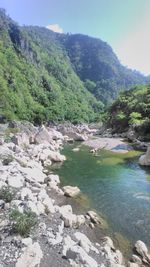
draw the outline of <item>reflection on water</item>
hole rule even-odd
[[[133,243],[138,239],[140,239],[150,245],[150,173],[148,169],[141,168],[137,163],[140,152],[132,151],[126,154],[120,154],[108,151],[102,151],[95,157],[89,153],[89,148],[83,146],[78,152],[72,151],[72,146],[66,146],[63,152],[67,157],[68,160],[56,171],[60,176],[63,184],[76,185],[81,189],[83,193],[87,195],[90,201],[90,207],[103,214],[104,218],[106,218],[113,233],[120,233],[116,235],[124,236]]]

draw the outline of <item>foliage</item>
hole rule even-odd
[[[146,129],[148,129],[148,125],[150,125],[150,85],[142,85],[140,86],[136,86],[131,89],[131,90],[121,93],[117,100],[112,104],[109,110],[109,124],[114,130],[121,131],[127,130],[130,125],[133,126],[137,126],[142,127]]]
[[[80,78],[84,83],[85,87],[96,96],[96,98],[107,104],[111,102],[115,99],[120,91],[124,89],[129,89],[132,85],[146,83],[144,82],[150,81],[150,77],[146,77],[142,76],[139,72],[131,70],[121,65],[117,57],[110,46],[105,42],[101,40],[96,38],[92,38],[88,36],[79,34],[73,35],[60,35],[60,40],[63,44],[65,48],[68,52],[69,57],[73,65],[76,72]]]
[[[12,201],[14,197],[15,192],[13,191],[8,187],[2,187],[0,190],[0,199],[1,199],[8,203]]]
[[[147,78],[122,66],[109,45],[101,40],[82,35],[57,34],[45,28],[39,27],[20,27],[7,15],[3,9],[0,9],[0,104],[0,116],[9,120],[17,119],[30,121],[36,124],[40,124],[46,121],[51,121],[62,122],[67,120],[74,123],[89,122],[100,120],[104,110],[104,105],[116,98],[118,91],[128,87],[133,84],[146,82]]]
[[[36,214],[30,211],[26,211],[23,213],[22,213],[15,209],[15,210],[12,211],[10,215],[10,219],[12,220],[13,224],[13,229],[14,231],[22,236],[28,236],[30,234],[31,228],[32,228],[36,225],[37,221],[37,219]]]
[[[138,112],[132,112],[129,116],[130,119],[129,122],[130,125],[137,125],[143,122],[142,119],[142,115]]]

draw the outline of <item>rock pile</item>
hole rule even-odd
[[[64,141],[66,141],[66,137],[55,128],[51,129],[43,126],[39,129],[31,125],[18,123],[17,126],[14,122],[11,126],[20,128],[20,132],[15,134],[10,134],[9,142],[5,138],[5,133],[0,146],[0,266],[5,267],[36,267],[38,266],[47,267],[51,266],[56,267],[78,266],[83,267],[103,267],[107,266],[112,267],[117,267],[126,266],[121,252],[115,248],[112,240],[108,237],[106,237],[98,243],[92,243],[84,231],[88,233],[98,224],[102,224],[100,218],[94,211],[90,211],[85,215],[76,215],[73,211],[71,205],[62,205],[66,196],[73,197],[80,193],[79,188],[67,186],[62,189],[59,186],[60,183],[59,176],[47,170],[47,166],[49,166],[55,162],[62,162],[67,159],[60,152]],[[146,247],[139,240],[136,245],[136,250],[140,256],[133,256],[129,266],[136,266],[149,263],[149,255]],[[80,133],[85,131],[80,126]]]

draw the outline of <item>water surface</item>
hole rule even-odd
[[[91,154],[88,147],[81,146],[80,151],[78,152],[74,152],[71,145],[67,145],[62,152],[67,156],[67,160],[63,164],[57,171],[61,178],[63,185],[69,185],[78,186],[84,194],[86,194],[89,200],[90,207],[102,214],[109,224],[109,229],[113,235],[123,236],[129,240],[132,244],[139,239],[140,239],[150,245],[150,173],[148,169],[144,169],[139,166],[138,163],[139,152],[131,151],[126,154],[120,154],[108,151],[101,151],[96,157]]]

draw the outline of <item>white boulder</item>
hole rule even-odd
[[[15,267],[39,267],[40,265],[41,260],[43,256],[43,253],[38,242],[36,242],[32,244],[27,247],[21,256],[18,260]]]
[[[80,189],[76,186],[77,187],[69,186],[65,186],[63,187],[64,195],[69,197],[73,197],[77,196],[80,192]]]
[[[8,184],[10,187],[19,188],[23,187],[24,183],[24,179],[22,175],[18,174],[15,175],[9,176],[8,176],[7,180]]]
[[[150,166],[150,147],[148,147],[146,154],[141,156],[139,159],[139,164],[142,165],[146,166]]]

